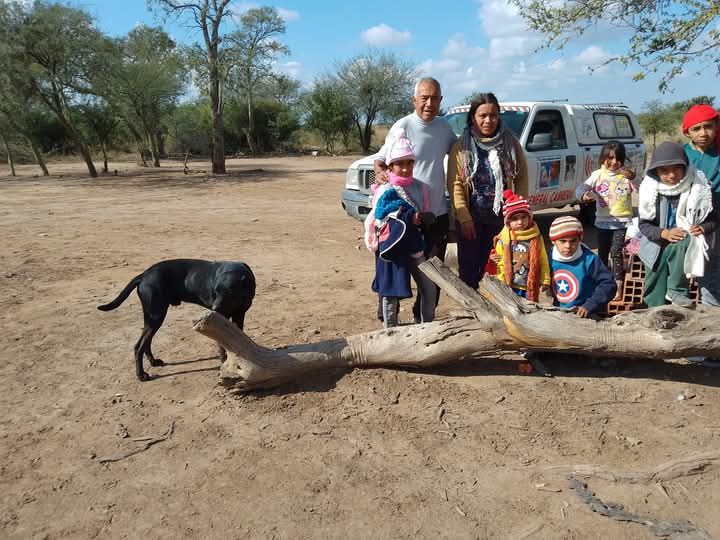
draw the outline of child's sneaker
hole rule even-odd
[[[693,306],[693,301],[686,296],[680,293],[674,292],[668,292],[665,297],[666,300],[670,302],[674,305],[687,308]]]

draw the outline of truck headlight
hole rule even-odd
[[[346,173],[345,185],[347,189],[353,189],[360,190],[360,178],[359,169],[348,169]]]

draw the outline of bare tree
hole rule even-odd
[[[149,5],[156,5],[163,11],[169,15],[190,17],[190,26],[199,28],[202,34],[204,47],[200,47],[204,54],[204,65],[207,75],[207,90],[210,101],[212,120],[212,172],[216,174],[222,174],[226,172],[225,161],[223,113],[224,89],[224,80],[222,70],[221,45],[224,38],[221,34],[221,25],[224,19],[233,14],[228,7],[230,0],[148,0]]]

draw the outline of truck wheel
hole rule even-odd
[[[596,203],[588,203],[586,204],[580,204],[578,218],[581,223],[585,226],[589,226],[593,225],[595,221],[596,209]]]

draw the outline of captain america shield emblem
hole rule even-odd
[[[578,297],[579,291],[579,283],[576,277],[571,272],[561,269],[553,273],[553,285],[556,297],[559,302],[564,304],[572,302]]]

